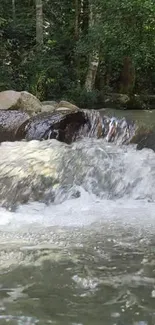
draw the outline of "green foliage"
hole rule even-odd
[[[78,25],[78,37],[75,37],[75,22],[77,12],[75,6],[75,1],[65,0],[43,0],[44,38],[44,43],[39,53],[36,47],[36,14],[35,1],[31,0],[15,1],[15,17],[13,11],[11,0],[1,0],[0,9],[0,45],[1,49],[0,60],[1,69],[0,74],[0,90],[8,89],[27,90],[38,96],[41,100],[48,99],[66,99],[71,100],[83,107],[96,107],[101,98],[100,94],[108,90],[113,91],[118,91],[123,61],[125,56],[130,56],[135,67],[136,74],[135,91],[140,92],[153,92],[155,87],[155,2],[152,0],[124,0],[120,1],[112,0],[84,0],[82,9],[80,6],[81,2],[79,0]],[[98,68],[95,89],[89,94],[85,89],[85,82],[89,61],[89,55],[96,50],[99,52],[99,59],[100,63]]]
[[[90,92],[87,92],[86,89],[79,86],[80,87],[78,87],[74,89],[73,87],[72,91],[67,93],[67,99],[79,106],[79,107],[84,108],[91,108],[96,109],[100,107],[100,92],[96,89]]]

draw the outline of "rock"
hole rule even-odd
[[[62,107],[67,108],[73,111],[76,111],[80,109],[75,105],[67,101],[60,101],[58,105],[57,104],[57,109],[62,108]]]
[[[20,93],[20,97],[19,100],[18,100],[16,105],[17,109],[28,112],[32,114],[41,112],[42,106],[40,101],[33,95],[25,91],[23,91]]]
[[[98,138],[102,136],[102,118],[99,113],[99,112],[91,110],[82,110],[74,111],[66,110],[50,112],[44,112],[32,117],[28,113],[14,110],[0,110],[0,142],[5,141],[18,141],[26,139],[27,141],[34,140],[45,140],[54,138],[62,142],[70,143],[82,137],[91,137]]]
[[[126,94],[112,93],[113,94],[106,95],[104,98],[104,107],[109,108],[127,109],[146,109],[147,107],[143,97],[139,95],[135,94],[130,96]]]
[[[0,204],[8,208],[13,208],[19,203],[25,203],[29,200],[43,200],[46,202],[53,200],[53,192],[59,184],[60,180],[60,164],[58,167],[59,161],[61,164],[62,157],[59,151],[61,144],[60,142],[56,141],[56,147],[54,144],[54,140],[51,144],[49,141],[39,142],[40,141],[23,142],[5,143],[5,145],[2,143],[0,147],[0,155],[2,155],[2,159],[0,163],[0,180],[1,184],[0,193]],[[64,149],[65,153],[65,145],[63,143]]]
[[[19,92],[12,90],[8,90],[6,91],[0,92],[0,110],[3,110],[14,109],[14,108],[16,105],[20,97],[20,92]]]
[[[155,109],[155,95],[147,94],[149,95],[141,95],[141,98],[144,103],[146,108],[149,109]]]
[[[51,112],[55,111],[55,107],[51,105],[42,105],[41,111],[44,112]]]
[[[16,132],[20,125],[21,125],[26,121],[28,120],[30,116],[25,112],[15,111],[16,110],[10,111],[0,110],[0,142],[9,141],[15,141],[16,139]]]
[[[86,116],[88,121],[86,127],[85,125],[85,129],[82,130],[82,135],[88,137],[99,138],[103,136],[103,121],[101,116],[99,112],[95,110],[90,110],[84,109],[83,112],[84,112]]]
[[[144,101],[140,95],[135,94],[131,96],[130,97],[130,98],[128,102],[126,104],[126,108],[129,109],[146,109],[147,107]]]
[[[71,109],[67,107],[60,107],[56,108],[56,111],[71,111]]]
[[[143,126],[137,126],[135,130],[135,133],[131,139],[130,142],[131,143],[137,144],[137,149],[140,150],[145,149],[143,148],[148,148],[153,150],[154,152],[155,150],[155,128],[150,127],[147,128]]]
[[[55,109],[58,105],[59,104],[55,101],[44,101],[40,103],[44,106],[45,105],[50,105],[55,107]]]
[[[100,138],[102,135],[102,118],[99,113],[99,112],[91,110],[79,110],[77,111],[64,110],[60,111],[55,111],[52,113],[47,113],[49,112],[39,114],[36,116],[31,118],[20,126],[16,134],[16,140],[26,139],[27,141],[34,140],[39,140],[56,139],[62,142],[65,142],[69,144],[78,139],[82,137],[89,137]]]
[[[87,117],[83,111],[79,111],[75,112],[66,111],[60,112],[56,111],[52,113],[47,113],[49,112],[39,114],[31,118],[20,126],[16,134],[16,139],[18,140],[25,139],[29,141],[32,140],[39,140],[56,139],[62,142],[70,143],[74,141],[78,138],[81,129],[88,121]]]
[[[104,101],[104,106],[108,108],[126,108],[126,106],[130,99],[128,95],[124,94],[114,93],[110,94],[109,94],[105,96]]]
[[[108,117],[103,117],[103,122],[104,136],[108,142],[113,142],[120,145],[136,144],[137,146],[136,145],[137,150],[141,150],[145,148],[147,148],[151,149],[155,152],[155,126],[153,125],[149,127],[150,126],[147,127],[144,123],[144,125],[135,121],[130,121],[124,118],[120,119],[114,118],[109,119]]]
[[[115,117],[113,117],[109,119],[109,117],[103,117],[103,122],[104,136],[105,136],[107,141],[109,142],[113,142],[117,144],[129,144],[135,134],[136,128],[137,127],[135,123],[131,121],[126,120],[125,118],[119,119]]]
[[[3,110],[19,110],[27,112],[31,114],[32,115],[36,113],[41,112],[41,102],[33,95],[25,91],[20,92],[12,91],[14,90],[10,90],[6,91],[0,92],[0,109]]]

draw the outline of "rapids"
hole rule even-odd
[[[155,323],[155,186],[155,154],[151,149],[136,150],[135,146],[117,146],[102,139],[84,139],[69,145],[54,140],[25,142],[2,143],[0,147],[0,175],[1,185],[0,196],[1,204],[9,208],[0,207],[0,324],[19,324],[30,325],[35,324],[44,325],[48,324],[85,325],[147,325]],[[39,177],[41,173],[45,176],[43,188]],[[23,200],[24,191],[27,193]],[[52,173],[52,179],[48,176]]]

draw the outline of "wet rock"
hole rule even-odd
[[[60,111],[48,112],[41,113],[32,117],[28,113],[14,110],[2,111],[1,109],[0,114],[0,142],[7,141],[19,141],[25,139],[28,141],[33,140],[39,140],[56,139],[62,142],[70,143],[82,137],[93,137],[98,138],[102,136],[102,119],[98,111],[80,110],[76,111],[64,110]]]
[[[87,118],[87,124],[85,128],[85,131],[84,129],[82,130],[83,134],[83,136],[97,138],[101,138],[103,135],[103,121],[101,116],[99,112],[95,110],[90,110],[84,109],[83,111],[85,114]]]
[[[19,127],[21,125],[26,121],[28,120],[30,116],[25,112],[15,111],[16,110],[10,111],[0,110],[0,142],[7,141],[15,141],[16,137],[15,135],[17,130]]]
[[[70,143],[76,140],[80,134],[80,130],[84,125],[88,123],[88,119],[85,113],[82,111],[75,112],[61,111],[62,112],[44,113],[39,114],[36,116],[31,118],[20,126],[16,134],[16,139],[20,140],[24,138],[29,141],[32,140],[39,140],[56,139],[62,142]]]
[[[54,188],[56,189],[60,182],[60,159],[62,159],[63,149],[61,153],[60,150],[61,143],[56,140],[56,145],[47,141],[42,142],[36,141],[32,141],[28,142],[7,142],[6,144],[2,143],[0,147],[0,155],[2,155],[2,159],[0,165],[0,180],[1,184],[0,191],[0,202],[2,206],[13,209],[19,203],[25,203],[30,200],[34,200],[39,201],[44,200],[45,202],[52,201],[53,197]],[[39,145],[43,144],[43,147]]]
[[[36,113],[37,113],[41,112],[41,108],[42,106],[40,101],[34,96],[26,91],[18,92],[11,90],[6,91],[0,92],[0,109],[3,110],[19,110],[27,112],[32,115]]]
[[[135,133],[131,139],[130,142],[131,143],[137,144],[137,149],[140,150],[145,149],[143,148],[148,148],[153,150],[154,152],[155,150],[155,128],[153,127],[147,128],[143,126],[137,126],[135,130]]]
[[[136,128],[136,124],[132,121],[126,120],[125,118],[119,119],[113,117],[109,119],[109,117],[104,117],[103,120],[104,136],[105,136],[107,141],[109,142],[113,142],[117,144],[129,144],[135,134]]]
[[[137,149],[140,150],[144,148],[148,148],[153,150],[154,152],[155,150],[155,126],[153,125],[149,127],[150,126],[143,125],[140,123],[125,119],[126,118],[118,119],[114,117],[113,117],[109,119],[108,117],[103,117],[103,122],[104,136],[108,142],[113,142],[116,144],[122,145],[135,144],[137,145]]]
[[[75,105],[67,101],[60,101],[58,105],[57,104],[57,109],[64,108],[70,109],[72,111],[76,111],[80,109]]]

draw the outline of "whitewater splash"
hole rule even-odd
[[[78,187],[82,187],[86,192],[94,194],[100,198],[109,199],[127,198],[155,200],[155,168],[154,159],[155,155],[153,151],[149,149],[144,149],[141,151],[137,151],[134,146],[116,146],[103,140],[90,139],[86,138],[71,145],[67,145],[54,140],[50,140],[41,142],[37,141],[25,142],[3,143],[0,147],[0,154],[1,158],[0,165],[0,181],[1,183],[0,196],[1,205],[12,208],[21,203],[37,201],[48,203],[52,202],[56,203],[60,203],[67,199],[71,198],[80,197],[80,192]]]

